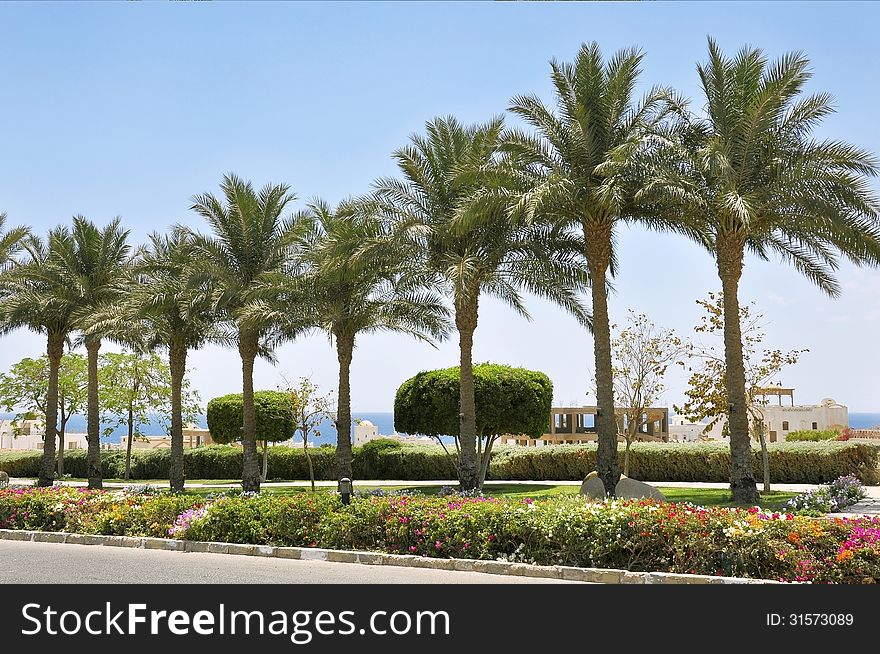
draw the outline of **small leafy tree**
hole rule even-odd
[[[785,351],[760,349],[765,336],[763,329],[763,315],[756,311],[753,303],[739,306],[739,320],[742,330],[742,347],[746,386],[745,406],[749,415],[750,435],[761,443],[764,465],[764,490],[769,492],[769,464],[763,427],[763,413],[760,408],[759,390],[769,385],[785,366],[795,365],[806,349]],[[694,422],[708,421],[702,433],[707,433],[722,420],[722,434],[729,435],[729,423],[726,418],[731,409],[726,384],[726,362],[723,344],[706,344],[691,342],[686,345],[686,356],[697,364],[696,369],[689,367],[691,374],[688,388],[685,393],[686,401],[681,407],[674,405],[674,410]],[[709,293],[707,299],[696,300],[705,312],[695,330],[698,334],[722,335],[724,328],[724,296],[720,293]]]
[[[479,465],[478,488],[483,488],[493,445],[497,438],[506,434],[523,434],[536,437],[546,433],[549,424],[553,390],[552,382],[544,373],[484,362],[473,367],[476,416],[477,450]],[[397,391],[394,410],[395,429],[406,433],[421,434],[437,438],[442,443],[441,436],[454,436],[457,452],[459,448],[459,401],[460,371],[458,366],[446,369],[422,372],[404,382]]]
[[[308,465],[312,492],[315,492],[315,479],[313,463],[308,448],[308,437],[319,437],[321,433],[319,428],[325,419],[335,419],[333,408],[334,404],[332,394],[319,395],[319,387],[308,379],[303,377],[294,385],[290,383],[285,391],[290,399],[294,428],[294,433],[299,432],[303,440],[303,447]]]
[[[674,364],[686,351],[683,342],[672,330],[659,328],[644,314],[637,314],[630,309],[627,323],[622,329],[613,324],[612,353],[614,384],[614,396],[624,411],[626,425],[624,430],[625,448],[623,474],[629,476],[629,458],[631,444],[642,430],[646,420],[646,410],[659,401],[665,389],[664,379],[669,366]]]
[[[20,410],[19,419],[28,414],[37,414],[46,419],[48,406],[50,365],[47,355],[39,358],[25,358],[13,365],[8,374],[0,374],[0,403],[7,411]],[[63,475],[64,441],[67,424],[71,416],[82,411],[87,402],[87,363],[85,357],[70,352],[61,358],[58,377],[57,433],[60,441],[59,445],[57,468],[59,477]],[[52,431],[46,428],[46,439]]]
[[[128,437],[126,456],[125,479],[130,479],[132,442],[135,436],[141,436],[137,426],[150,422],[150,413],[156,412],[167,425],[167,416],[171,416],[172,382],[168,363],[155,354],[119,353],[108,353],[100,356],[100,393],[103,410],[115,419],[104,430],[106,436],[121,424],[126,424]],[[198,394],[188,388],[188,383],[184,381],[182,404],[183,420],[192,423],[199,414]]]
[[[266,390],[253,392],[255,429],[256,440],[263,442],[263,452],[262,471],[260,481],[265,481],[268,474],[268,456],[267,452],[268,442],[278,442],[290,439],[294,432],[293,407],[290,396],[287,392]],[[218,443],[229,443],[242,441],[244,432],[243,394],[230,394],[209,400],[207,407],[207,421],[212,440]]]

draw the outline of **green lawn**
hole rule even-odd
[[[580,487],[573,485],[520,484],[487,483],[484,488],[484,495],[495,497],[544,499],[552,497],[577,495]],[[736,506],[731,500],[730,490],[724,489],[661,487],[659,489],[670,501],[691,503],[695,505],[729,507]],[[390,491],[413,491],[426,495],[436,495],[443,486],[384,486],[377,484],[362,483],[355,486],[358,491],[367,491],[378,488]],[[770,510],[780,510],[796,493],[790,492],[772,491],[761,496],[760,507]],[[279,487],[264,487],[263,492],[282,495],[309,492],[310,488],[303,486],[281,486]],[[207,489],[189,489],[201,495],[216,493],[222,489]],[[323,493],[330,492],[336,489],[329,486],[318,486],[316,490]]]
[[[551,497],[576,495],[580,488],[576,485],[520,484],[498,483],[488,482],[484,488],[484,495],[496,497],[543,499]],[[707,506],[734,507],[729,490],[713,488],[704,488],[658,487],[669,501],[688,502],[696,505]],[[187,480],[187,491],[199,495],[204,496],[238,488],[239,480]],[[362,482],[355,485],[358,491],[367,491],[378,488],[389,491],[414,491],[426,495],[435,495],[444,487],[440,485],[422,486],[389,486],[378,483]],[[796,493],[790,492],[772,491],[761,495],[760,507],[770,510],[780,510]],[[303,485],[285,485],[283,486],[264,486],[263,493],[287,495],[310,491],[310,487]],[[138,480],[104,479],[109,483],[120,483],[165,485],[161,480]],[[316,487],[317,492],[325,493],[335,491],[335,486],[325,485]],[[204,484],[231,484],[230,488],[198,488]],[[86,481],[83,479],[72,479],[68,481]]]

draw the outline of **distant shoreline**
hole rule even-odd
[[[368,420],[374,424],[381,435],[390,435],[395,433],[392,412],[353,412],[353,419]],[[849,417],[849,427],[856,429],[869,429],[880,425],[880,412],[850,412]],[[335,444],[336,438],[336,430],[330,421],[325,421],[319,428],[321,436],[309,440],[319,445],[324,443]],[[150,436],[166,436],[160,421],[155,419],[139,428],[141,433]],[[71,417],[68,427],[69,433],[84,433],[86,429],[86,421],[84,416],[76,415]],[[122,425],[114,430],[110,437],[102,438],[102,442],[113,443],[119,443],[127,433],[127,425]],[[0,413],[0,419],[9,419],[15,416],[11,413]],[[204,416],[200,416],[199,425],[206,428],[207,424]]]

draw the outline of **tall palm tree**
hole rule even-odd
[[[222,200],[209,193],[194,196],[192,208],[207,221],[213,232],[213,237],[195,234],[193,242],[202,260],[200,266],[205,277],[215,287],[216,305],[229,327],[228,340],[236,344],[242,361],[243,415],[243,471],[242,484],[245,491],[258,492],[260,487],[260,469],[257,453],[253,377],[254,362],[258,355],[270,356],[275,344],[292,335],[275,321],[271,309],[264,312],[258,308],[274,306],[284,285],[277,282],[292,269],[296,242],[301,235],[295,219],[283,216],[287,206],[296,198],[285,184],[267,184],[258,193],[249,181],[245,181],[233,174],[227,174],[221,184]]]
[[[374,203],[362,201],[345,202],[333,210],[325,202],[315,201],[299,217],[313,225],[304,245],[303,262],[308,269],[303,281],[307,289],[308,309],[315,322],[335,343],[339,368],[336,423],[337,431],[337,479],[352,478],[350,368],[358,335],[381,331],[402,332],[426,341],[443,338],[448,333],[447,310],[440,294],[425,288],[419,275],[391,233],[391,223],[380,216]]]
[[[833,274],[841,254],[856,264],[876,264],[880,259],[880,224],[877,198],[867,179],[878,172],[878,162],[870,153],[845,142],[815,139],[811,132],[832,110],[832,98],[826,93],[803,95],[804,86],[811,76],[808,59],[800,53],[788,53],[770,65],[760,49],[746,47],[728,59],[710,37],[708,61],[697,68],[706,103],[704,116],[684,115],[660,160],[673,165],[660,165],[642,194],[655,200],[661,196],[667,210],[703,223],[705,235],[700,241],[714,255],[723,293],[724,334],[731,456],[731,489],[735,502],[752,504],[758,499],[750,444],[738,292],[746,251],[764,260],[776,253],[833,298],[841,293]]]
[[[39,486],[51,486],[54,480],[56,452],[55,443],[58,433],[58,412],[59,374],[65,345],[76,326],[76,318],[80,311],[79,298],[66,272],[58,264],[58,252],[69,247],[72,235],[67,227],[59,227],[50,231],[46,243],[35,236],[30,236],[23,241],[24,257],[20,264],[7,271],[0,282],[0,334],[22,328],[46,335],[49,366],[43,455],[38,480]]]
[[[105,308],[114,306],[123,298],[132,281],[133,263],[130,246],[127,241],[129,232],[121,227],[121,220],[117,217],[101,229],[81,215],[73,217],[73,223],[69,238],[60,240],[53,263],[66,278],[77,298],[79,307],[75,317],[75,328],[83,334],[81,340],[87,350],[88,376],[87,413],[87,468],[88,488],[102,489],[102,468],[100,454],[100,420],[98,367],[99,353],[104,335],[95,325],[95,319]]]
[[[550,61],[556,104],[556,113],[535,96],[514,96],[509,109],[537,131],[533,134],[511,129],[503,148],[521,175],[524,189],[515,208],[528,220],[578,230],[582,237],[582,250],[591,282],[592,324],[597,395],[598,472],[607,490],[612,494],[620,475],[617,450],[618,428],[615,415],[610,327],[608,308],[608,274],[614,275],[616,263],[615,243],[620,224],[639,220],[656,229],[680,229],[679,224],[642,211],[635,200],[643,151],[648,147],[652,130],[663,120],[673,99],[663,89],[653,89],[640,101],[634,101],[634,89],[639,79],[642,52],[625,48],[604,62],[598,43],[583,44],[573,64]]]
[[[465,127],[452,117],[433,120],[426,125],[427,136],[412,135],[411,144],[393,153],[404,179],[386,179],[377,181],[377,195],[395,218],[397,232],[412,243],[410,259],[434,275],[436,281],[452,300],[460,350],[460,485],[467,491],[479,485],[479,465],[476,447],[476,423],[472,357],[474,333],[477,328],[480,296],[489,295],[500,299],[528,318],[520,291],[527,291],[557,302],[586,324],[589,317],[576,297],[587,281],[565,234],[539,226],[529,226],[510,216],[506,202],[486,201],[489,190],[498,191],[508,180],[498,161],[503,123],[499,117],[483,125]],[[504,193],[495,193],[503,201]]]
[[[21,249],[23,241],[28,234],[28,229],[24,227],[16,227],[6,230],[5,226],[7,219],[7,214],[4,212],[0,212],[0,273],[4,270],[8,264],[12,262],[14,255]]]
[[[201,347],[215,336],[214,298],[209,284],[197,278],[199,259],[189,231],[176,226],[169,234],[151,233],[149,244],[137,260],[136,279],[120,302],[99,315],[94,324],[97,330],[114,335],[116,339],[146,351],[163,348],[168,350],[171,381],[170,469],[169,474],[171,491],[184,491],[183,428],[182,393],[189,350]]]

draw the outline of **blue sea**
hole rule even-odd
[[[393,412],[353,412],[353,419],[368,420],[377,426],[380,434],[385,435],[395,434]],[[866,429],[880,427],[880,413],[851,412],[849,416],[849,427]],[[336,444],[336,431],[331,421],[327,420],[319,428],[321,436],[312,440],[319,445],[324,443]],[[157,417],[149,423],[139,426],[140,433],[147,435],[166,435],[167,429]],[[83,434],[86,430],[86,416],[74,415],[68,423],[68,431]],[[122,425],[114,430],[110,436],[101,439],[105,442],[118,443],[127,432],[127,425]],[[207,428],[207,423],[205,417],[200,415],[199,422],[200,426]],[[0,413],[0,418],[7,419],[14,417],[14,414]]]
[[[368,420],[377,426],[379,433],[383,435],[394,435],[393,412],[352,412],[353,419]],[[325,443],[336,445],[336,429],[331,421],[327,420],[319,426],[320,437],[309,439],[319,445]],[[143,435],[166,435],[168,427],[156,415],[151,422],[137,426],[137,430]],[[85,433],[87,428],[86,416],[81,415],[75,415],[70,418],[67,427],[67,431],[73,433]],[[119,443],[127,433],[127,425],[124,424],[115,428],[109,436],[102,438],[102,442]],[[197,422],[202,428],[207,428],[207,422],[205,416],[200,416]],[[0,419],[11,419],[16,414],[8,413],[0,413]],[[109,425],[102,423],[102,430]]]

